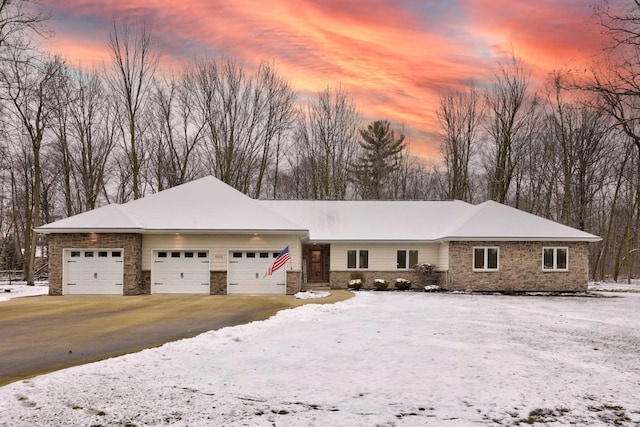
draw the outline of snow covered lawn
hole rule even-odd
[[[5,301],[17,297],[47,295],[49,289],[48,282],[36,282],[34,286],[27,286],[25,282],[14,282],[10,283],[6,281],[0,281],[0,301]]]
[[[206,426],[424,426],[515,425],[535,422],[550,425],[637,425],[640,421],[640,293],[608,293],[606,298],[433,294],[429,293],[361,292],[350,300],[330,305],[308,305],[280,312],[269,320],[212,332],[142,352],[48,374],[0,388],[0,426],[112,426],[173,425]]]

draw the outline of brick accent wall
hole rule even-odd
[[[292,295],[300,291],[302,282],[302,271],[297,271],[287,270],[286,275],[286,295]]]
[[[68,248],[91,248],[95,249],[102,248],[123,248],[124,262],[123,268],[124,274],[123,295],[136,295],[145,293],[142,279],[141,264],[142,236],[138,234],[92,233],[53,233],[48,236],[49,254],[49,295],[62,295],[63,249]]]
[[[588,243],[583,242],[449,242],[449,269],[447,282],[445,286],[448,290],[496,291],[509,292],[532,291],[567,292],[580,292],[587,291],[589,261],[588,256]],[[472,269],[473,247],[499,247],[499,270],[494,272],[477,272]],[[568,247],[568,271],[542,271],[542,247]]]

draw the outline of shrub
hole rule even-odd
[[[412,269],[416,271],[419,274],[420,278],[421,285],[431,285],[435,284],[436,280],[435,270],[435,266],[429,263],[418,264],[413,266]]]
[[[378,291],[385,290],[388,288],[389,283],[387,280],[383,279],[375,279],[374,282],[374,289]]]
[[[362,279],[356,278],[358,279],[351,279],[348,283],[348,288],[351,289],[356,290],[360,290],[362,287],[363,286]]]
[[[432,275],[435,269],[435,266],[429,263],[421,263],[423,264],[418,264],[412,267],[415,271],[423,275],[429,276]]]
[[[403,278],[397,278],[395,281],[395,285],[396,289],[401,290],[408,290],[410,289],[412,285],[411,281]]]

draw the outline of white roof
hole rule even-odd
[[[600,241],[600,237],[579,230],[499,203],[492,201],[487,201],[474,207],[472,213],[466,220],[454,225],[448,233],[447,240],[453,241],[486,240],[492,240],[531,241],[535,240],[544,241]]]
[[[491,201],[476,206],[460,201],[361,201],[255,200],[213,177],[209,176],[121,205],[113,204],[39,227],[37,231],[44,233],[77,232],[134,232],[138,233],[199,232],[235,233],[250,232],[273,233],[294,233],[308,236],[308,240],[319,242],[344,241],[458,241],[481,240],[598,241],[600,237]]]
[[[302,226],[309,228],[309,240],[321,242],[336,241],[431,241],[441,239],[452,222],[462,220],[473,205],[460,201],[319,201],[297,200],[286,201],[274,200],[259,202]]]
[[[93,231],[134,232],[292,232],[306,235],[306,228],[300,228],[256,201],[215,178],[209,176],[120,205],[114,204],[80,214],[37,228],[41,232],[89,232]]]
[[[320,242],[345,241],[481,241],[525,240],[530,241],[599,241],[600,237],[491,201],[485,202],[479,205],[473,205],[460,201],[311,201],[293,200],[289,201],[272,200],[259,202],[303,227],[309,228],[309,240]]]

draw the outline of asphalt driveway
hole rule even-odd
[[[19,298],[0,303],[0,386],[22,379],[52,371],[129,353],[161,345],[167,342],[195,336],[203,332],[265,319],[279,311],[308,303],[332,303],[349,298],[352,294],[345,291],[333,291],[329,298],[302,300],[287,296],[172,296],[166,295],[124,296],[44,296]]]

